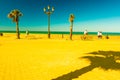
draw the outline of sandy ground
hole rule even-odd
[[[88,40],[81,40],[81,37],[78,35],[73,35],[73,40],[69,40],[69,35],[64,35],[62,39],[62,35],[51,35],[51,39],[47,39],[47,35],[30,34],[30,35],[26,37],[25,34],[21,34],[21,39],[16,39],[16,34],[4,34],[4,36],[0,36],[0,80],[120,80],[120,75],[119,77],[120,71],[120,36],[110,36],[110,40],[109,38],[108,40],[103,37],[103,39],[97,39],[97,37],[95,36],[91,36],[93,37]]]

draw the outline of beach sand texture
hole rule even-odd
[[[104,38],[100,40],[101,39],[97,39],[97,36],[93,36],[92,40],[81,40],[79,35],[73,35],[73,40],[69,40],[69,35],[64,35],[64,38],[61,37],[61,35],[51,35],[52,39],[47,39],[47,34],[32,34],[26,37],[25,34],[21,34],[21,39],[16,39],[16,34],[4,34],[4,36],[0,36],[0,80],[119,80],[120,78],[119,73],[120,75],[120,36],[110,36],[110,40],[109,38],[108,40]]]

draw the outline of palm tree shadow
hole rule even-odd
[[[86,54],[91,56],[83,56],[82,58],[86,59],[90,61],[90,65],[78,70],[76,70],[73,72],[71,72],[67,74],[65,74],[54,79],[51,80],[71,80],[75,78],[77,78],[81,75],[86,73],[94,69],[94,68],[98,68],[99,67],[105,70],[111,69],[112,70],[120,70],[120,52],[110,51],[97,51],[99,52],[94,52],[88,53]],[[79,59],[81,59],[80,57]]]

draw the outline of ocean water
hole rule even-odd
[[[107,35],[116,36],[120,36],[120,32],[102,32],[103,35]],[[46,31],[29,31],[30,34],[48,34],[48,32]],[[52,31],[49,33],[54,34],[70,34],[70,32],[66,32],[58,31]],[[16,33],[16,31],[0,31],[0,33]],[[73,32],[73,35],[83,35],[83,32]],[[89,35],[97,35],[97,32],[88,32]],[[27,32],[25,31],[21,31],[19,32],[25,34]]]

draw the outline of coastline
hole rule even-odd
[[[41,33],[42,34],[37,33],[39,34],[29,33],[28,37],[25,33],[20,33],[20,37],[23,39],[48,39],[48,34],[43,34]],[[51,39],[58,39],[61,40],[59,39],[69,40],[69,36],[70,38],[69,34],[51,34]],[[16,38],[16,33],[3,33],[3,36],[0,36],[2,38],[9,38],[7,39],[12,38]],[[73,34],[72,39],[75,40],[82,40],[82,37],[85,35],[81,34],[77,35],[79,34]],[[89,34],[88,36],[87,34],[88,40],[98,40],[98,36],[96,35]],[[109,35],[109,39],[108,40],[120,40],[120,36],[118,35]],[[107,40],[106,38],[106,34],[105,36],[104,34],[101,40]]]
[[[116,36],[120,36],[120,32],[102,32],[103,35],[106,36],[104,35]],[[52,31],[49,33],[54,34],[63,34],[67,35],[68,34],[69,36],[70,32],[68,31]],[[48,34],[48,31],[29,31],[30,34]],[[16,33],[16,31],[6,31],[2,30],[4,31],[0,31],[0,33]],[[85,33],[83,32],[73,32],[73,35],[83,35]],[[88,32],[89,35],[97,35],[98,32]],[[20,31],[21,34],[25,34],[27,32],[25,31]]]

